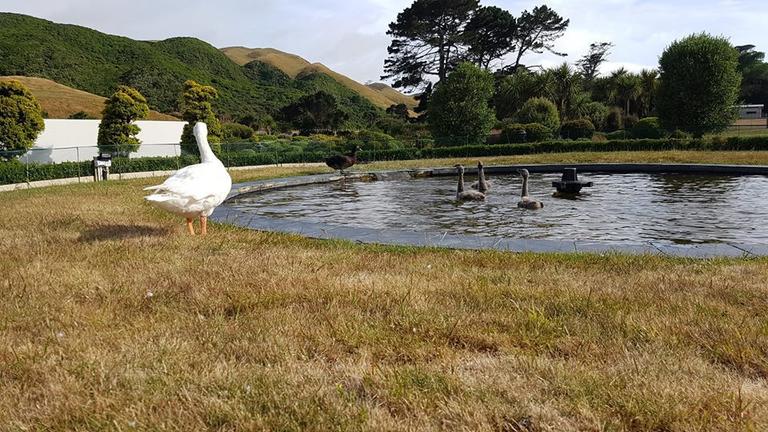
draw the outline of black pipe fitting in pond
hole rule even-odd
[[[561,181],[555,181],[551,184],[557,189],[557,195],[578,195],[583,187],[593,187],[593,182],[582,181],[578,180],[577,172],[576,168],[564,168],[563,175]]]

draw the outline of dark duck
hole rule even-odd
[[[352,152],[346,155],[336,155],[329,157],[325,161],[326,165],[332,169],[340,171],[341,175],[345,175],[344,170],[353,166],[357,163],[357,152],[360,151],[360,147],[356,147]]]

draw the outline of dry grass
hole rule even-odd
[[[768,260],[699,261],[653,257],[515,254],[367,246],[312,240],[216,225],[208,238],[184,236],[181,221],[143,204],[141,187],[153,180],[79,185],[2,194],[0,225],[0,430],[268,430],[710,431],[764,430],[768,429]],[[271,177],[309,171],[285,168],[238,173],[239,178]]]
[[[62,85],[50,80],[41,78],[17,76],[4,77],[0,76],[0,80],[13,79],[21,82],[27,86],[40,103],[44,111],[48,112],[48,117],[54,119],[65,119],[72,114],[82,111],[94,118],[101,118],[105,99],[100,96]],[[174,121],[179,120],[174,117],[151,110],[147,120]]]

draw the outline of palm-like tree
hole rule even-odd
[[[639,111],[641,116],[644,117],[649,116],[654,110],[659,83],[657,70],[651,70],[643,69],[640,73],[639,77],[640,81],[641,93],[639,101],[640,103]]]
[[[583,92],[582,82],[580,74],[575,72],[566,62],[560,66],[548,71],[551,77],[552,99],[557,106],[562,120],[574,114],[574,108],[578,98]]]
[[[640,97],[642,90],[641,83],[639,75],[624,71],[623,73],[616,75],[614,86],[613,98],[615,102],[620,103],[624,108],[626,114],[630,114],[631,104],[638,101],[636,100]]]

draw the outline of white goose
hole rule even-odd
[[[207,138],[208,132],[206,123],[198,122],[193,129],[202,163],[185,167],[179,170],[160,185],[144,188],[155,192],[144,198],[157,207],[182,216],[186,218],[187,226],[190,234],[194,235],[193,220],[199,217],[201,226],[201,235],[207,235],[207,217],[211,215],[214,209],[222,203],[230,192],[232,181],[224,166],[211,149]]]

